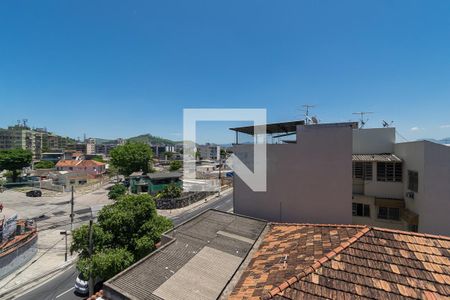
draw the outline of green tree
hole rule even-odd
[[[115,185],[111,187],[110,191],[108,193],[108,198],[111,199],[116,200],[127,193],[127,188],[122,184],[115,184]]]
[[[92,160],[99,162],[103,162],[101,163],[105,162],[102,156],[101,155],[97,155],[93,157],[92,156]]]
[[[119,146],[111,150],[111,163],[116,167],[117,167],[120,173],[126,176],[128,176],[133,172],[142,170],[144,173],[148,173],[150,167],[151,161],[153,155],[151,148],[147,144],[135,142],[128,142],[124,145]]]
[[[14,149],[10,150],[0,150],[0,170],[6,170],[11,171],[12,176],[12,181],[14,182],[16,181],[20,171],[22,168],[30,166],[32,159],[32,155],[31,151],[27,150],[19,149]]]
[[[50,161],[40,161],[34,164],[34,166],[35,169],[50,169],[54,168],[55,165],[56,164]]]
[[[174,171],[178,170],[183,166],[181,161],[175,160],[170,162],[170,171]]]
[[[172,199],[178,198],[181,196],[182,192],[182,188],[173,183],[171,183],[164,187],[164,188],[158,195],[159,198]]]
[[[71,249],[80,253],[80,258],[77,264],[78,270],[88,277],[90,271],[94,277],[99,277],[105,280],[110,278],[136,261],[153,251],[159,241],[162,234],[173,226],[170,220],[157,214],[155,204],[153,197],[147,194],[139,195],[126,195],[119,198],[114,204],[106,206],[101,210],[98,216],[98,223],[93,225],[93,255],[89,259],[88,250],[88,241],[89,233],[88,226],[84,225],[74,231]]]

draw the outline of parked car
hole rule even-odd
[[[42,192],[39,190],[31,190],[33,191],[28,191],[26,194],[27,197],[40,197],[42,196]]]
[[[75,285],[74,288],[76,294],[85,295],[89,294],[89,283],[88,278],[86,278],[80,273],[76,279]],[[103,281],[99,279],[96,279],[95,282],[96,282],[94,286],[94,293],[100,291],[103,286]]]

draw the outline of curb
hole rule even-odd
[[[75,264],[78,257],[79,256],[75,256],[63,264],[44,273],[39,275],[34,278],[27,281],[11,288],[3,292],[0,292],[0,299],[14,299],[19,296],[23,294],[24,292],[28,292],[35,288],[36,288],[48,282],[49,281],[60,272],[64,271],[68,268]],[[23,290],[26,288],[28,290]]]

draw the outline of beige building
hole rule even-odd
[[[267,132],[276,143],[267,145],[267,192],[254,192],[236,175],[234,179],[234,212],[273,221],[286,222],[359,224],[436,234],[450,235],[450,225],[448,213],[450,206],[450,147],[426,141],[403,143],[395,143],[395,128],[356,129],[354,123],[303,125],[289,123],[267,124]],[[251,168],[252,162],[253,145],[239,144],[237,139],[233,152]],[[247,127],[231,129],[238,134],[253,134]],[[296,138],[287,140],[289,136]]]
[[[201,160],[219,160],[220,158],[220,146],[207,143],[208,144],[197,146],[197,150],[199,154]]]
[[[43,146],[43,133],[33,130],[29,127],[25,125],[19,124],[20,125],[10,126],[6,129],[0,129],[0,149],[6,150],[18,148],[31,151],[34,159],[39,159],[41,155]]]

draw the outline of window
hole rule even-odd
[[[415,192],[418,192],[418,172],[408,170],[408,189]]]
[[[377,162],[377,181],[394,182],[402,182],[402,163],[381,162]]]
[[[353,178],[355,179],[372,180],[372,172],[373,174],[372,167],[372,163],[370,162],[353,162],[352,168],[353,170]]]
[[[352,214],[353,216],[357,216],[370,217],[370,206],[366,204],[358,203],[352,203]]]
[[[383,207],[379,207],[378,216],[379,219],[398,220],[400,219],[400,209],[398,208]]]

